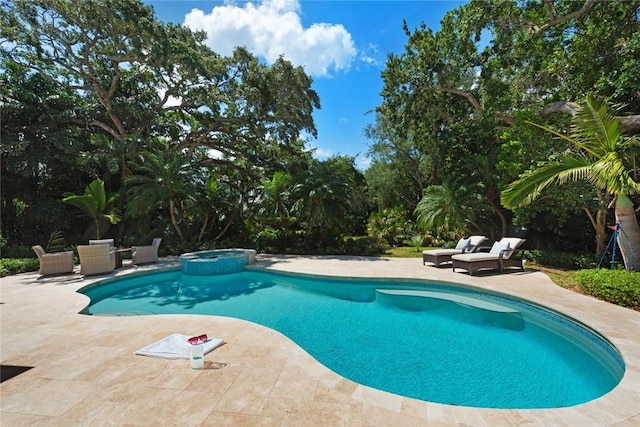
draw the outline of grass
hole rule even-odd
[[[423,248],[417,249],[414,247],[396,247],[390,249],[386,251],[383,255],[387,257],[398,258],[422,258],[422,251],[428,249],[436,249],[434,248]]]

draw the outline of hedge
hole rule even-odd
[[[630,272],[623,270],[591,269],[589,270],[580,270],[576,272],[575,277],[576,282],[581,289],[588,294],[605,301],[636,310],[640,310],[640,272]]]

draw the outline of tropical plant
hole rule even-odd
[[[280,171],[275,173],[271,179],[262,179],[261,184],[257,191],[259,195],[256,201],[259,215],[264,217],[269,223],[274,221],[286,231],[288,228],[291,206],[290,197],[291,199],[291,191],[293,184],[293,177],[287,172]]]
[[[64,241],[63,234],[60,230],[55,230],[50,234],[45,251],[48,252],[59,252],[64,250]]]
[[[420,251],[420,249],[422,246],[424,242],[424,236],[420,235],[421,234],[418,234],[414,235],[409,239],[405,242],[416,249],[416,251]]]
[[[448,184],[443,185],[434,185],[427,188],[422,199],[415,208],[414,213],[417,217],[417,221],[418,225],[433,233],[445,235],[449,237],[460,237],[468,232],[468,224],[473,224],[476,229],[480,229],[475,222],[475,216],[474,212],[464,200],[468,201],[469,197],[464,195],[466,190],[463,186],[454,191]]]
[[[366,218],[366,189],[363,175],[355,168],[353,158],[346,156],[335,156],[323,161],[313,161],[308,170],[293,187],[291,196],[293,201],[292,209],[300,222],[305,224],[305,245],[309,244],[314,232],[321,230],[325,234],[333,234],[337,235],[351,231]]]
[[[106,219],[112,224],[116,224],[120,221],[120,217],[114,212],[110,206],[117,198],[117,194],[107,195],[105,189],[104,182],[98,179],[90,183],[85,189],[84,194],[80,195],[67,195],[63,198],[63,202],[67,203],[76,207],[89,216],[93,222],[96,230],[96,239],[101,239],[101,221]]]
[[[502,203],[509,208],[527,205],[539,197],[543,190],[553,183],[563,184],[568,181],[586,180],[593,184],[603,202],[612,195],[614,197],[609,206],[615,206],[616,221],[623,232],[618,233],[617,242],[627,270],[633,271],[640,269],[640,228],[629,195],[640,193],[640,184],[634,180],[630,172],[633,169],[626,164],[626,152],[637,143],[637,138],[633,137],[625,140],[620,134],[620,123],[605,100],[588,95],[575,114],[570,135],[566,135],[547,127],[531,123],[561,138],[569,143],[574,151],[563,153],[540,167],[525,174],[508,186],[501,196]],[[601,209],[594,215],[589,215],[597,235],[604,237],[607,205],[603,203]]]
[[[131,164],[134,174],[126,177],[124,182],[127,189],[127,206],[132,217],[142,217],[150,214],[160,209],[168,209],[172,224],[181,241],[187,241],[180,224],[180,216],[183,211],[181,201],[190,198],[193,191],[193,183],[194,169],[189,158],[178,151],[169,150],[165,153],[158,151],[141,153],[139,159]]]

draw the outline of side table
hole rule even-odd
[[[115,256],[115,268],[121,268],[122,266],[122,254],[125,252],[130,251],[133,249],[131,248],[118,248],[114,250]]]

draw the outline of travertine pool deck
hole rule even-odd
[[[0,426],[377,426],[640,426],[640,313],[559,288],[543,273],[532,271],[472,276],[446,268],[423,267],[421,259],[258,255],[257,266],[284,271],[342,276],[415,278],[462,283],[521,297],[566,313],[605,335],[620,350],[626,364],[626,372],[620,384],[608,394],[591,402],[568,408],[541,410],[501,410],[458,407],[410,399],[357,384],[332,372],[279,332],[245,321],[215,316],[167,315],[123,317],[89,316],[78,314],[88,303],[88,298],[75,292],[81,287],[110,275],[84,278],[78,273],[43,278],[33,272],[2,278],[0,289],[0,358],[3,365],[26,365],[34,368],[0,384]],[[226,344],[205,356],[207,370],[191,370],[188,362],[135,356],[135,351],[172,333],[202,334],[224,339]],[[180,265],[177,258],[166,258],[157,264],[141,267],[126,264],[114,274],[123,275],[134,271]]]

